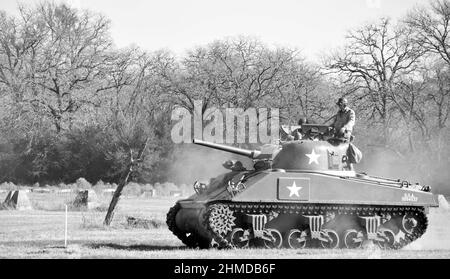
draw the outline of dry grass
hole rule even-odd
[[[108,229],[108,227],[102,224],[106,213],[101,212],[97,211],[93,211],[91,212],[82,212],[81,215],[81,221],[80,228],[89,230],[96,229]]]
[[[177,258],[216,258],[220,259],[233,258],[340,258],[450,258],[450,212],[431,212],[430,217],[429,228],[427,232],[421,239],[399,251],[386,251],[373,247],[355,250],[342,249],[332,250],[315,249],[295,250],[286,249],[270,250],[263,249],[229,250],[220,251],[213,249],[204,250],[188,249],[170,232],[164,224],[167,211],[177,200],[172,198],[160,199],[122,198],[115,214],[113,223],[109,228],[102,225],[105,212],[91,211],[70,211],[68,217],[68,226],[69,247],[64,248],[64,212],[35,210],[27,211],[0,211],[0,258]],[[156,221],[156,228],[137,228],[127,224],[126,216],[130,216]]]

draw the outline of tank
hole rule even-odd
[[[167,213],[167,226],[186,246],[193,248],[238,248],[255,247],[278,248],[284,247],[298,249],[310,247],[337,248],[359,248],[365,243],[373,243],[385,249],[399,249],[422,236],[427,228],[427,215],[430,208],[438,206],[437,197],[431,193],[430,187],[410,183],[404,180],[379,177],[353,171],[354,160],[349,151],[355,148],[353,143],[331,137],[327,125],[302,125],[301,131],[303,136],[300,140],[281,141],[277,144],[265,145],[259,150],[249,150],[194,139],[192,143],[248,157],[254,161],[253,169],[245,169],[240,162],[228,161],[223,165],[228,171],[221,175],[210,180],[208,184],[197,182],[193,185],[196,194],[178,201]]]

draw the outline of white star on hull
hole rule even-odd
[[[299,195],[299,191],[303,188],[301,187],[297,187],[296,183],[294,182],[296,181],[294,181],[291,187],[287,187],[287,190],[288,188],[290,192],[289,197],[294,196],[294,195],[298,197],[300,197]]]
[[[307,164],[310,164],[314,162],[314,163],[319,164],[318,159],[321,155],[320,154],[316,154],[314,150],[314,148],[310,154],[305,154],[309,159],[309,163]]]

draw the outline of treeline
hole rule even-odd
[[[450,175],[445,172],[449,162],[448,138],[450,45],[448,37],[450,17],[450,2],[440,0],[408,12],[405,17],[397,20],[382,19],[349,32],[341,49],[325,55],[321,64],[310,62],[295,49],[268,46],[256,39],[247,37],[226,38],[190,50],[178,57],[169,51],[146,51],[136,47],[117,50],[110,36],[110,22],[100,14],[48,2],[33,6],[19,6],[19,16],[14,17],[2,12],[0,20],[0,180],[18,183],[70,183],[82,176],[92,183],[97,181],[116,182],[127,167],[131,158],[148,138],[145,160],[133,179],[139,182],[151,183],[170,180],[166,171],[176,158],[170,134],[172,125],[171,112],[177,105],[193,111],[195,100],[202,100],[203,112],[209,107],[280,108],[281,124],[294,124],[301,116],[320,124],[330,118],[336,110],[335,99],[345,95],[357,113],[356,141],[370,158],[371,150],[390,150],[407,170],[422,177],[429,183],[443,183]]]

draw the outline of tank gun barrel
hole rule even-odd
[[[230,146],[226,145],[208,142],[196,139],[193,139],[193,143],[199,145],[205,146],[211,148],[220,150],[240,155],[248,157],[254,159],[259,158],[257,157],[261,155],[261,151],[255,150],[249,150]]]

